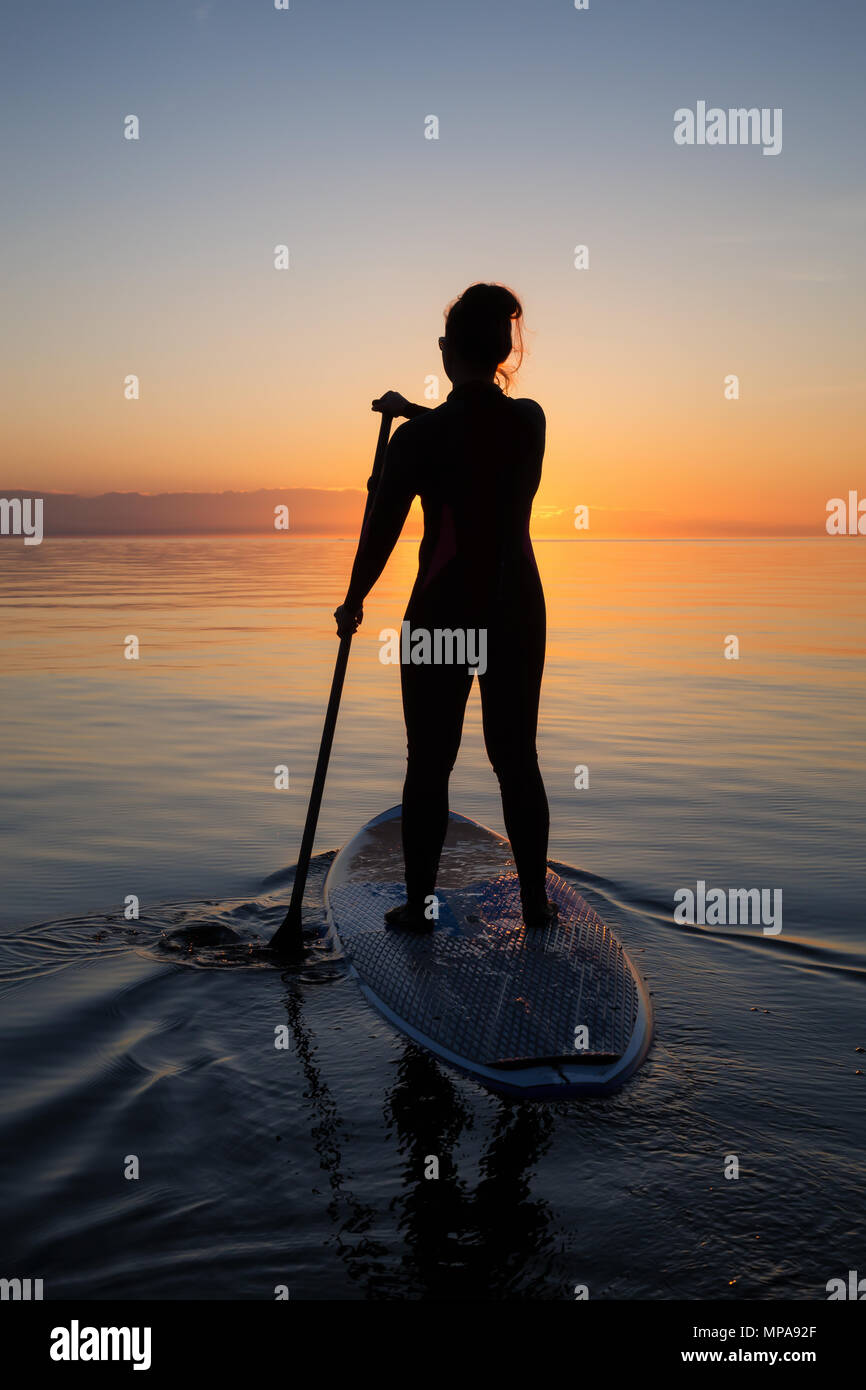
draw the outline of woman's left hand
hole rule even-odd
[[[407,418],[418,409],[400,393],[394,390],[388,390],[381,397],[373,401],[372,409],[395,418],[406,416]]]
[[[353,612],[343,603],[333,613],[337,623],[337,633],[340,638],[354,634],[357,630],[363,618],[363,607],[359,608]]]

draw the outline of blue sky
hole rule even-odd
[[[767,409],[751,421],[752,437],[765,439],[797,388],[843,394],[845,421],[859,382],[862,325],[850,309],[862,289],[865,6],[850,0],[703,0],[592,0],[586,13],[565,2],[332,3],[294,0],[286,13],[266,3],[112,3],[11,5],[4,48],[2,182],[6,193],[4,299],[12,327],[2,364],[11,388],[2,423],[21,484],[97,489],[117,475],[125,487],[240,486],[253,457],[255,485],[352,484],[358,469],[345,444],[370,396],[393,385],[418,398],[425,376],[440,369],[434,350],[444,304],[477,277],[513,282],[526,301],[533,350],[522,385],[559,411],[549,476],[563,481],[576,440],[588,439],[587,467],[611,482],[617,504],[642,486],[647,463],[612,422],[618,406],[639,416],[655,457],[685,431],[692,457],[715,426],[690,419],[705,382],[736,361]],[[720,106],[783,107],[784,149],[776,160],[751,149],[678,149],[672,141],[673,111],[701,99]],[[131,435],[121,406],[105,406],[120,371],[139,370],[149,394]],[[796,430],[809,444],[790,461],[794,485],[807,488],[822,423],[817,413]],[[291,245],[291,281],[276,288],[270,256],[277,241]],[[591,245],[592,273],[581,281],[570,261],[575,242]],[[122,140],[122,118],[140,116],[140,142]],[[424,141],[423,120],[431,112],[440,118],[440,140]],[[744,458],[741,488],[756,461]],[[606,418],[611,448],[600,451]]]

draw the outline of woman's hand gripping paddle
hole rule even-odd
[[[271,939],[270,948],[283,954],[300,953],[303,949],[302,924],[302,904],[324,787],[355,623],[341,623],[342,630],[311,793],[288,911],[283,922]],[[392,419],[392,414],[382,413],[372,473],[367,485],[368,493],[364,517],[364,525],[370,514],[383,469]]]

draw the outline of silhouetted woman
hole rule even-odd
[[[399,536],[415,495],[421,498],[425,518],[418,573],[405,616],[412,629],[486,632],[486,669],[479,676],[485,745],[500,786],[505,823],[520,880],[524,923],[543,927],[556,913],[545,892],[549,811],[536,753],[537,714],[545,651],[546,619],[543,592],[529,536],[530,508],[540,480],[545,438],[545,415],[536,401],[509,398],[496,382],[513,351],[522,358],[521,305],[511,291],[501,285],[477,284],[467,289],[448,309],[444,337],[439,339],[444,368],[454,387],[435,410],[412,404],[390,391],[373,408],[409,417],[389,442],[382,479],[359,543],[346,599],[336,613],[339,634],[356,629],[363,616],[362,603],[380,575]],[[460,745],[465,708],[473,677],[466,665],[401,662],[401,674],[409,757],[401,807],[407,902],[385,914],[392,926],[430,928],[424,909],[432,894],[448,823],[448,782]]]

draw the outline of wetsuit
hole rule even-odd
[[[355,612],[385,566],[416,494],[421,498],[425,518],[418,573],[405,616],[412,630],[472,630],[486,633],[486,670],[479,676],[485,745],[500,786],[505,823],[527,907],[544,903],[549,813],[536,753],[536,730],[546,631],[544,596],[529,536],[531,503],[540,481],[545,435],[544,411],[532,400],[510,400],[494,382],[470,381],[455,387],[438,409],[422,410],[397,429],[389,444],[382,480],[360,541],[345,604]],[[432,893],[448,821],[448,780],[459,750],[465,706],[474,677],[464,664],[414,664],[403,661],[400,667],[409,756],[401,809],[407,897],[416,906]]]

